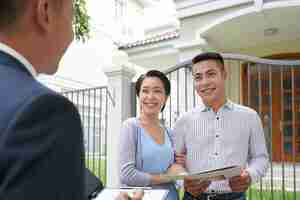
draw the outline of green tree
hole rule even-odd
[[[89,38],[90,30],[90,26],[89,22],[90,18],[87,13],[86,4],[86,0],[75,0],[74,3],[74,13],[75,11],[74,20],[74,26],[75,36],[76,40],[79,40],[84,42]]]

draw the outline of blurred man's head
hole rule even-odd
[[[0,1],[0,27],[1,31],[6,30],[6,31],[15,27],[21,15],[22,16],[23,15],[25,8],[27,4],[25,0],[11,0],[9,1]]]
[[[73,17],[73,5],[72,0],[6,0],[0,2],[0,41],[5,43],[15,49],[31,62],[38,72],[41,73],[54,74],[57,70],[58,64],[70,43],[73,39],[72,21]]]

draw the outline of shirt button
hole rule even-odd
[[[215,156],[218,156],[218,153],[216,151]]]
[[[219,120],[219,117],[216,117],[217,120]]]
[[[216,138],[220,137],[218,136],[220,135],[216,134]]]

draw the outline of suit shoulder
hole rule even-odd
[[[34,114],[39,115],[49,113],[59,113],[68,114],[64,112],[68,112],[70,114],[79,116],[78,110],[77,109],[75,105],[68,99],[62,95],[46,87],[40,83],[39,82],[35,82],[31,89],[26,92],[23,97],[18,103],[16,107],[16,111],[15,116],[17,118],[22,115],[31,113]]]
[[[27,99],[25,100],[23,105],[25,106],[30,105],[33,107],[42,106],[44,105],[48,107],[56,108],[57,111],[59,108],[63,110],[73,108],[71,109],[76,109],[75,105],[68,99],[62,95],[46,88],[42,87],[42,88],[36,91],[34,95],[27,97]]]

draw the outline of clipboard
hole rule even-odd
[[[150,188],[136,187],[127,187],[125,188],[104,188],[94,200],[116,200],[120,192],[127,192],[130,197],[132,197],[134,191],[135,191],[138,189],[142,189],[144,190],[144,193],[143,200],[165,200],[169,191],[164,189],[154,189]]]
[[[221,168],[205,171],[204,171],[197,173],[183,173],[175,175],[167,174],[161,175],[168,179],[174,181],[178,180],[182,180],[186,178],[193,180],[206,180],[213,181],[220,180],[224,180],[235,176],[239,176],[240,175],[242,171],[242,167],[240,166],[231,166],[227,167]]]

